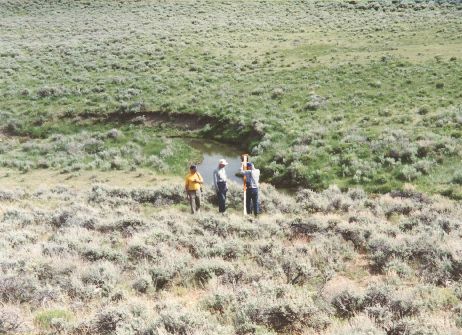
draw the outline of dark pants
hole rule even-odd
[[[217,193],[218,203],[219,207],[219,211],[220,213],[224,213],[226,209],[226,201],[227,187],[226,183],[219,182],[217,185],[218,186]]]
[[[259,212],[258,195],[258,188],[247,188],[246,195],[246,206],[247,214],[252,214],[252,213],[256,216],[257,216]]]

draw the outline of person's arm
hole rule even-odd
[[[185,179],[185,191],[187,194],[188,190],[188,176],[186,176]]]
[[[247,170],[244,169],[245,163],[241,163],[240,171],[239,172],[240,176],[245,176],[249,174],[250,172],[251,171]]]
[[[213,175],[213,180],[215,189],[218,190],[218,171],[216,170],[214,170]]]
[[[256,170],[253,170],[255,174],[255,176],[253,177],[257,185],[259,185],[260,171],[259,169],[254,169]]]
[[[198,178],[199,178],[196,182],[200,184],[203,184],[203,179],[200,173],[198,171],[197,174]]]

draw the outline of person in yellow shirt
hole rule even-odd
[[[189,173],[185,176],[185,189],[190,205],[191,209],[191,213],[194,214],[200,211],[201,199],[201,187],[203,183],[203,178],[197,170],[197,166],[191,164]]]

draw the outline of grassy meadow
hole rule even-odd
[[[0,0],[0,334],[64,335],[460,335],[462,331],[462,164],[462,5],[460,1],[266,0],[148,0],[128,1],[106,0]],[[263,214],[256,220],[242,216],[241,190],[231,185],[226,216],[217,214],[215,193],[206,185],[202,214],[191,217],[180,179],[191,162],[201,161],[201,151],[191,147],[192,140],[225,142],[238,154],[246,150],[262,173],[261,200]],[[278,188],[298,189],[291,195],[279,192]]]
[[[333,183],[344,189],[357,185],[373,192],[386,192],[410,183],[422,190],[458,198],[462,196],[460,182],[462,67],[461,5],[456,2],[354,1],[133,1],[20,1],[8,0],[0,4],[1,30],[0,116],[4,137],[0,148],[3,166],[27,170],[43,166],[42,158],[53,168],[67,170],[149,167],[162,171],[165,167],[174,174],[183,172],[188,163],[199,159],[200,154],[182,145],[181,140],[167,149],[174,157],[166,160],[162,154],[164,138],[198,137],[215,139],[244,146],[262,169],[265,180],[277,185],[306,187],[320,191]],[[116,141],[104,135],[114,127],[126,134],[123,140]],[[68,145],[81,147],[76,159],[70,157]],[[108,156],[117,161],[110,166]],[[196,123],[194,118],[203,118],[204,122]],[[126,155],[124,145],[132,152]]]

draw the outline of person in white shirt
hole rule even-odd
[[[253,213],[256,218],[259,213],[259,195],[258,197],[260,170],[255,168],[253,163],[242,163],[240,171],[241,174],[246,177],[246,206],[247,214]],[[247,166],[247,170],[243,168]]]
[[[221,159],[218,164],[218,168],[214,170],[213,175],[214,188],[215,188],[217,194],[219,207],[219,212],[224,213],[226,209],[226,196],[228,188],[227,187],[227,176],[225,168],[228,163],[225,159]]]

